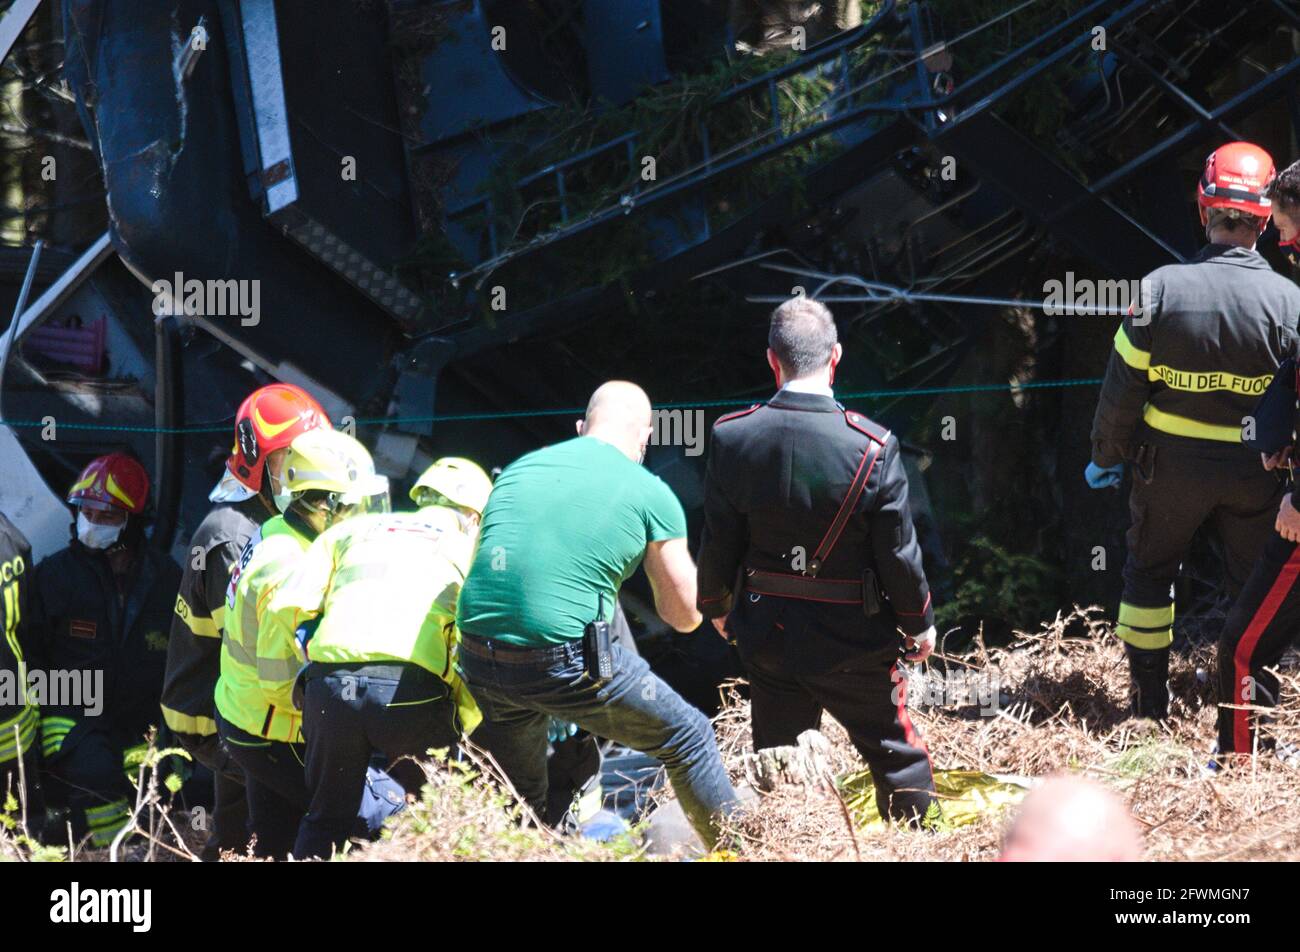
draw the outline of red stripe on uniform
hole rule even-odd
[[[895,614],[905,616],[924,616],[931,603],[931,593],[927,593],[926,599],[920,611],[916,612],[905,612],[895,609]]]
[[[1264,631],[1271,622],[1300,575],[1300,547],[1298,545],[1279,572],[1273,584],[1253,616],[1234,652],[1234,670],[1238,692],[1250,676],[1251,658]],[[1251,711],[1234,708],[1233,713],[1234,747],[1236,753],[1248,753],[1251,747],[1249,717]],[[1232,699],[1230,703],[1241,703],[1244,699],[1239,696]]]
[[[904,673],[900,683],[897,661],[891,669],[891,682],[897,684],[901,683],[902,689],[898,694],[896,709],[896,716],[904,731],[904,738],[907,744],[922,751],[925,755],[930,768],[931,777],[933,781],[933,764],[926,745],[916,732],[907,711],[907,677]]]

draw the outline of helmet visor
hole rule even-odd
[[[216,503],[237,503],[251,498],[257,494],[236,478],[229,468],[223,468],[222,475],[218,482],[209,493],[209,501]]]
[[[389,484],[387,477],[376,474],[363,482],[355,488],[339,496],[339,502],[342,506],[354,508],[360,513],[386,513],[391,511]]]

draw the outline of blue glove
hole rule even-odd
[[[305,656],[307,649],[307,644],[314,635],[321,622],[321,616],[305,622],[296,629],[295,634],[295,638],[300,648]]]
[[[1094,489],[1099,489],[1118,486],[1122,479],[1123,467],[1122,463],[1107,467],[1101,467],[1090,461],[1085,470],[1085,479],[1090,487]]]
[[[548,741],[553,744],[565,741],[576,735],[578,728],[575,723],[565,721],[554,717],[549,717],[547,732]]]

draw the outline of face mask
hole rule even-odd
[[[282,490],[273,493],[273,502],[280,513],[283,514],[287,511],[292,502],[293,496],[292,492]]]
[[[98,550],[107,549],[117,541],[123,529],[123,524],[111,525],[92,523],[82,513],[78,513],[76,526],[78,540],[88,548]]]

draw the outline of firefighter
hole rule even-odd
[[[246,544],[232,572],[225,599],[219,679],[214,692],[218,734],[243,772],[256,856],[281,858],[289,854],[308,799],[304,780],[301,717],[292,700],[292,685],[299,667],[290,641],[272,642],[258,637],[271,597],[316,537],[333,525],[371,508],[384,509],[387,497],[386,480],[376,475],[369,453],[354,438],[326,427],[301,432],[290,444],[273,500],[280,514],[264,522]],[[368,832],[376,832],[397,804],[382,801],[394,785],[381,776],[362,810]]]
[[[1218,756],[1214,766],[1231,764],[1233,754],[1251,754],[1256,748],[1257,709],[1273,707],[1278,701],[1279,681],[1272,671],[1295,638],[1300,617],[1300,591],[1296,584],[1300,568],[1300,510],[1296,503],[1293,480],[1281,500],[1271,534],[1241,593],[1229,613],[1221,635],[1218,654],[1219,673]],[[1300,161],[1281,172],[1265,191],[1279,235],[1279,245],[1292,256],[1300,233]],[[1279,473],[1288,472],[1293,464],[1294,447],[1289,447],[1263,461],[1265,468]],[[1273,746],[1273,738],[1260,737],[1261,746]]]
[[[243,851],[248,841],[248,813],[240,770],[217,734],[213,696],[219,672],[225,596],[233,568],[243,548],[261,525],[278,512],[274,504],[284,457],[293,438],[310,429],[331,426],[326,413],[310,395],[294,385],[276,383],[257,389],[243,401],[236,416],[234,444],[221,477],[208,498],[217,505],[205,516],[191,539],[171,626],[162,699],[162,716],[185,750],[212,771],[215,783],[211,830],[200,856],[214,862],[223,850]]]
[[[89,835],[92,847],[105,848],[128,819],[135,771],[126,772],[127,754],[142,748],[149,728],[157,724],[170,621],[181,571],[170,559],[146,544],[144,528],[151,481],[140,463],[128,455],[116,453],[96,458],[86,466],[66,497],[76,513],[75,537],[68,547],[38,563],[32,590],[33,637],[51,696],[42,699],[41,733],[46,799],[67,806],[73,838]]]
[[[492,487],[488,475],[470,460],[444,457],[428,468],[409,493],[419,512],[356,517],[324,533],[314,542],[272,600],[263,636],[288,637],[301,628],[306,666],[300,675],[310,808],[302,821],[293,852],[296,858],[324,857],[345,842],[365,786],[367,765],[378,751],[389,765],[401,756],[421,756],[431,749],[452,747],[482,719],[476,705],[454,669],[456,603],[471,557],[479,520]]]
[[[36,838],[40,835],[44,812],[38,777],[37,739],[39,710],[26,694],[27,670],[31,661],[29,595],[31,581],[34,576],[31,546],[21,532],[0,511],[0,626],[5,634],[0,646],[0,676],[12,686],[6,690],[0,684],[0,804],[10,795],[20,800],[20,793],[26,798],[20,804],[28,834]]]
[[[936,643],[931,598],[908,506],[908,488],[897,439],[887,429],[836,402],[831,386],[842,352],[831,311],[818,301],[798,296],[777,307],[771,317],[767,358],[779,392],[769,401],[720,418],[713,428],[704,489],[705,522],[699,556],[699,608],[723,636],[735,640],[750,683],[754,749],[795,745],[801,732],[817,728],[824,710],[840,722],[871,769],[880,815],[906,822],[926,821],[937,811],[930,759],[906,712],[906,673],[899,660],[923,661]]]
[[[1254,405],[1295,340],[1300,290],[1274,271],[1254,247],[1272,209],[1264,191],[1273,177],[1273,159],[1259,146],[1235,141],[1212,152],[1196,189],[1200,216],[1208,244],[1191,263],[1163,266],[1143,279],[1140,296],[1116,334],[1092,428],[1092,457],[1084,476],[1093,489],[1118,484],[1126,461],[1133,467],[1124,585],[1116,630],[1128,653],[1134,715],[1159,720],[1168,714],[1168,659],[1175,613],[1172,585],[1198,528],[1212,525],[1221,544],[1228,593],[1235,598],[1264,547],[1277,513],[1282,487],[1276,476],[1263,470],[1241,441]]]

